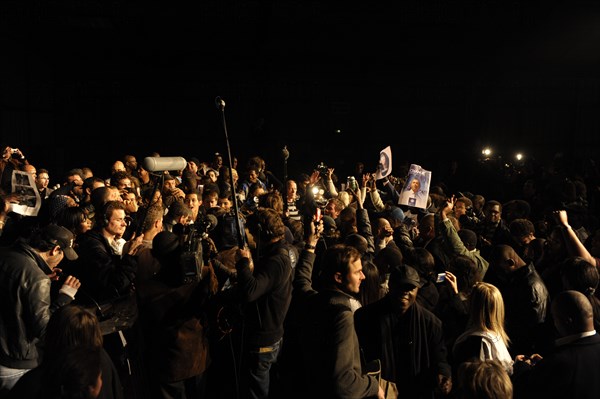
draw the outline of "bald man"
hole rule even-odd
[[[592,306],[589,301],[582,293],[572,290],[560,292],[552,302],[551,310],[558,336],[555,342],[554,350],[536,363],[531,370],[518,378],[516,385],[515,397],[540,398],[574,398],[583,399],[600,398],[600,342],[600,337],[594,329]]]

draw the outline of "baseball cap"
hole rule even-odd
[[[78,259],[78,256],[74,249],[73,249],[74,237],[73,233],[65,227],[54,224],[50,224],[42,228],[42,235],[46,240],[55,245],[59,246],[65,255],[68,260],[74,260]]]
[[[392,270],[389,281],[389,286],[395,286],[410,285],[416,287],[420,287],[423,285],[420,280],[420,277],[417,271],[413,268],[409,266],[405,265],[396,265]]]

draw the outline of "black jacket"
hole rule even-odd
[[[595,335],[578,339],[570,343],[555,348],[553,352],[547,355],[528,372],[523,372],[514,378],[515,398],[573,398],[584,399],[600,397],[600,370],[598,366],[600,359],[600,335]]]
[[[246,345],[253,347],[262,347],[271,346],[282,338],[284,330],[283,324],[290,305],[291,299],[293,273],[292,262],[290,258],[289,247],[282,239],[264,249],[255,265],[254,271],[250,271],[248,258],[242,258],[236,265],[237,273],[237,293],[244,305],[244,330],[246,337]]]
[[[40,362],[37,345],[44,337],[48,321],[54,310],[73,301],[68,295],[60,294],[52,302],[51,297],[51,281],[48,276],[52,271],[44,260],[26,243],[19,241],[12,247],[3,249],[0,255],[0,364],[10,368],[29,369],[36,368]]]
[[[512,343],[510,350],[512,355],[534,353],[538,351],[536,347],[542,337],[540,337],[549,306],[550,300],[549,293],[544,282],[535,269],[533,262],[513,272],[505,279],[500,279],[497,273],[486,273],[484,280],[498,287],[504,299],[506,316],[505,320],[507,333]]]
[[[315,258],[315,254],[303,250],[296,271],[294,285],[294,307],[304,364],[304,369],[310,382],[303,387],[310,393],[306,397],[317,398],[355,398],[376,397],[379,387],[375,377],[363,373],[358,339],[354,327],[354,320],[350,302],[353,297],[341,291],[332,289],[324,289],[318,292],[312,288],[312,269]]]
[[[130,288],[134,280],[137,269],[137,262],[134,256],[128,255],[121,256],[114,253],[105,237],[99,231],[91,230],[81,236],[77,250],[79,257],[73,270],[73,274],[80,279],[82,285],[83,301],[86,295],[101,303],[106,302],[129,293]]]
[[[354,315],[357,334],[367,362],[377,359],[381,359],[382,377],[389,381],[395,382],[402,393],[411,398],[433,398],[438,383],[437,379],[438,375],[451,376],[451,368],[447,361],[447,350],[445,345],[442,324],[439,318],[415,302],[404,315],[400,315],[389,295],[378,301],[358,309]]]

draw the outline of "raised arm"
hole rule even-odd
[[[473,256],[468,249],[464,245],[452,223],[448,217],[448,214],[452,212],[453,207],[456,201],[453,195],[449,200],[448,198],[440,210],[438,215],[436,215],[436,229],[435,227],[436,234],[442,237],[444,241],[443,248],[446,252],[448,256],[453,257],[456,255],[465,255],[471,257]]]
[[[553,212],[554,219],[562,228],[562,233],[566,243],[566,245],[570,255],[581,257],[591,264],[598,267],[598,262],[597,258],[593,257],[589,251],[579,239],[575,232],[569,224],[566,210],[558,210]]]
[[[320,235],[323,230],[323,222],[320,220],[318,226],[313,222],[310,223],[310,230],[307,237],[305,247],[301,253],[295,270],[295,274],[293,282],[294,295],[298,295],[302,296],[309,295],[316,293],[312,286],[312,276],[314,263],[316,256],[315,251]]]

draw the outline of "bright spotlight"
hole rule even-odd
[[[492,152],[491,148],[487,147],[482,150],[482,155],[484,155],[486,157],[490,157],[492,153]]]
[[[521,161],[523,158],[523,154],[521,153],[517,153],[515,156],[515,157],[517,161]]]

